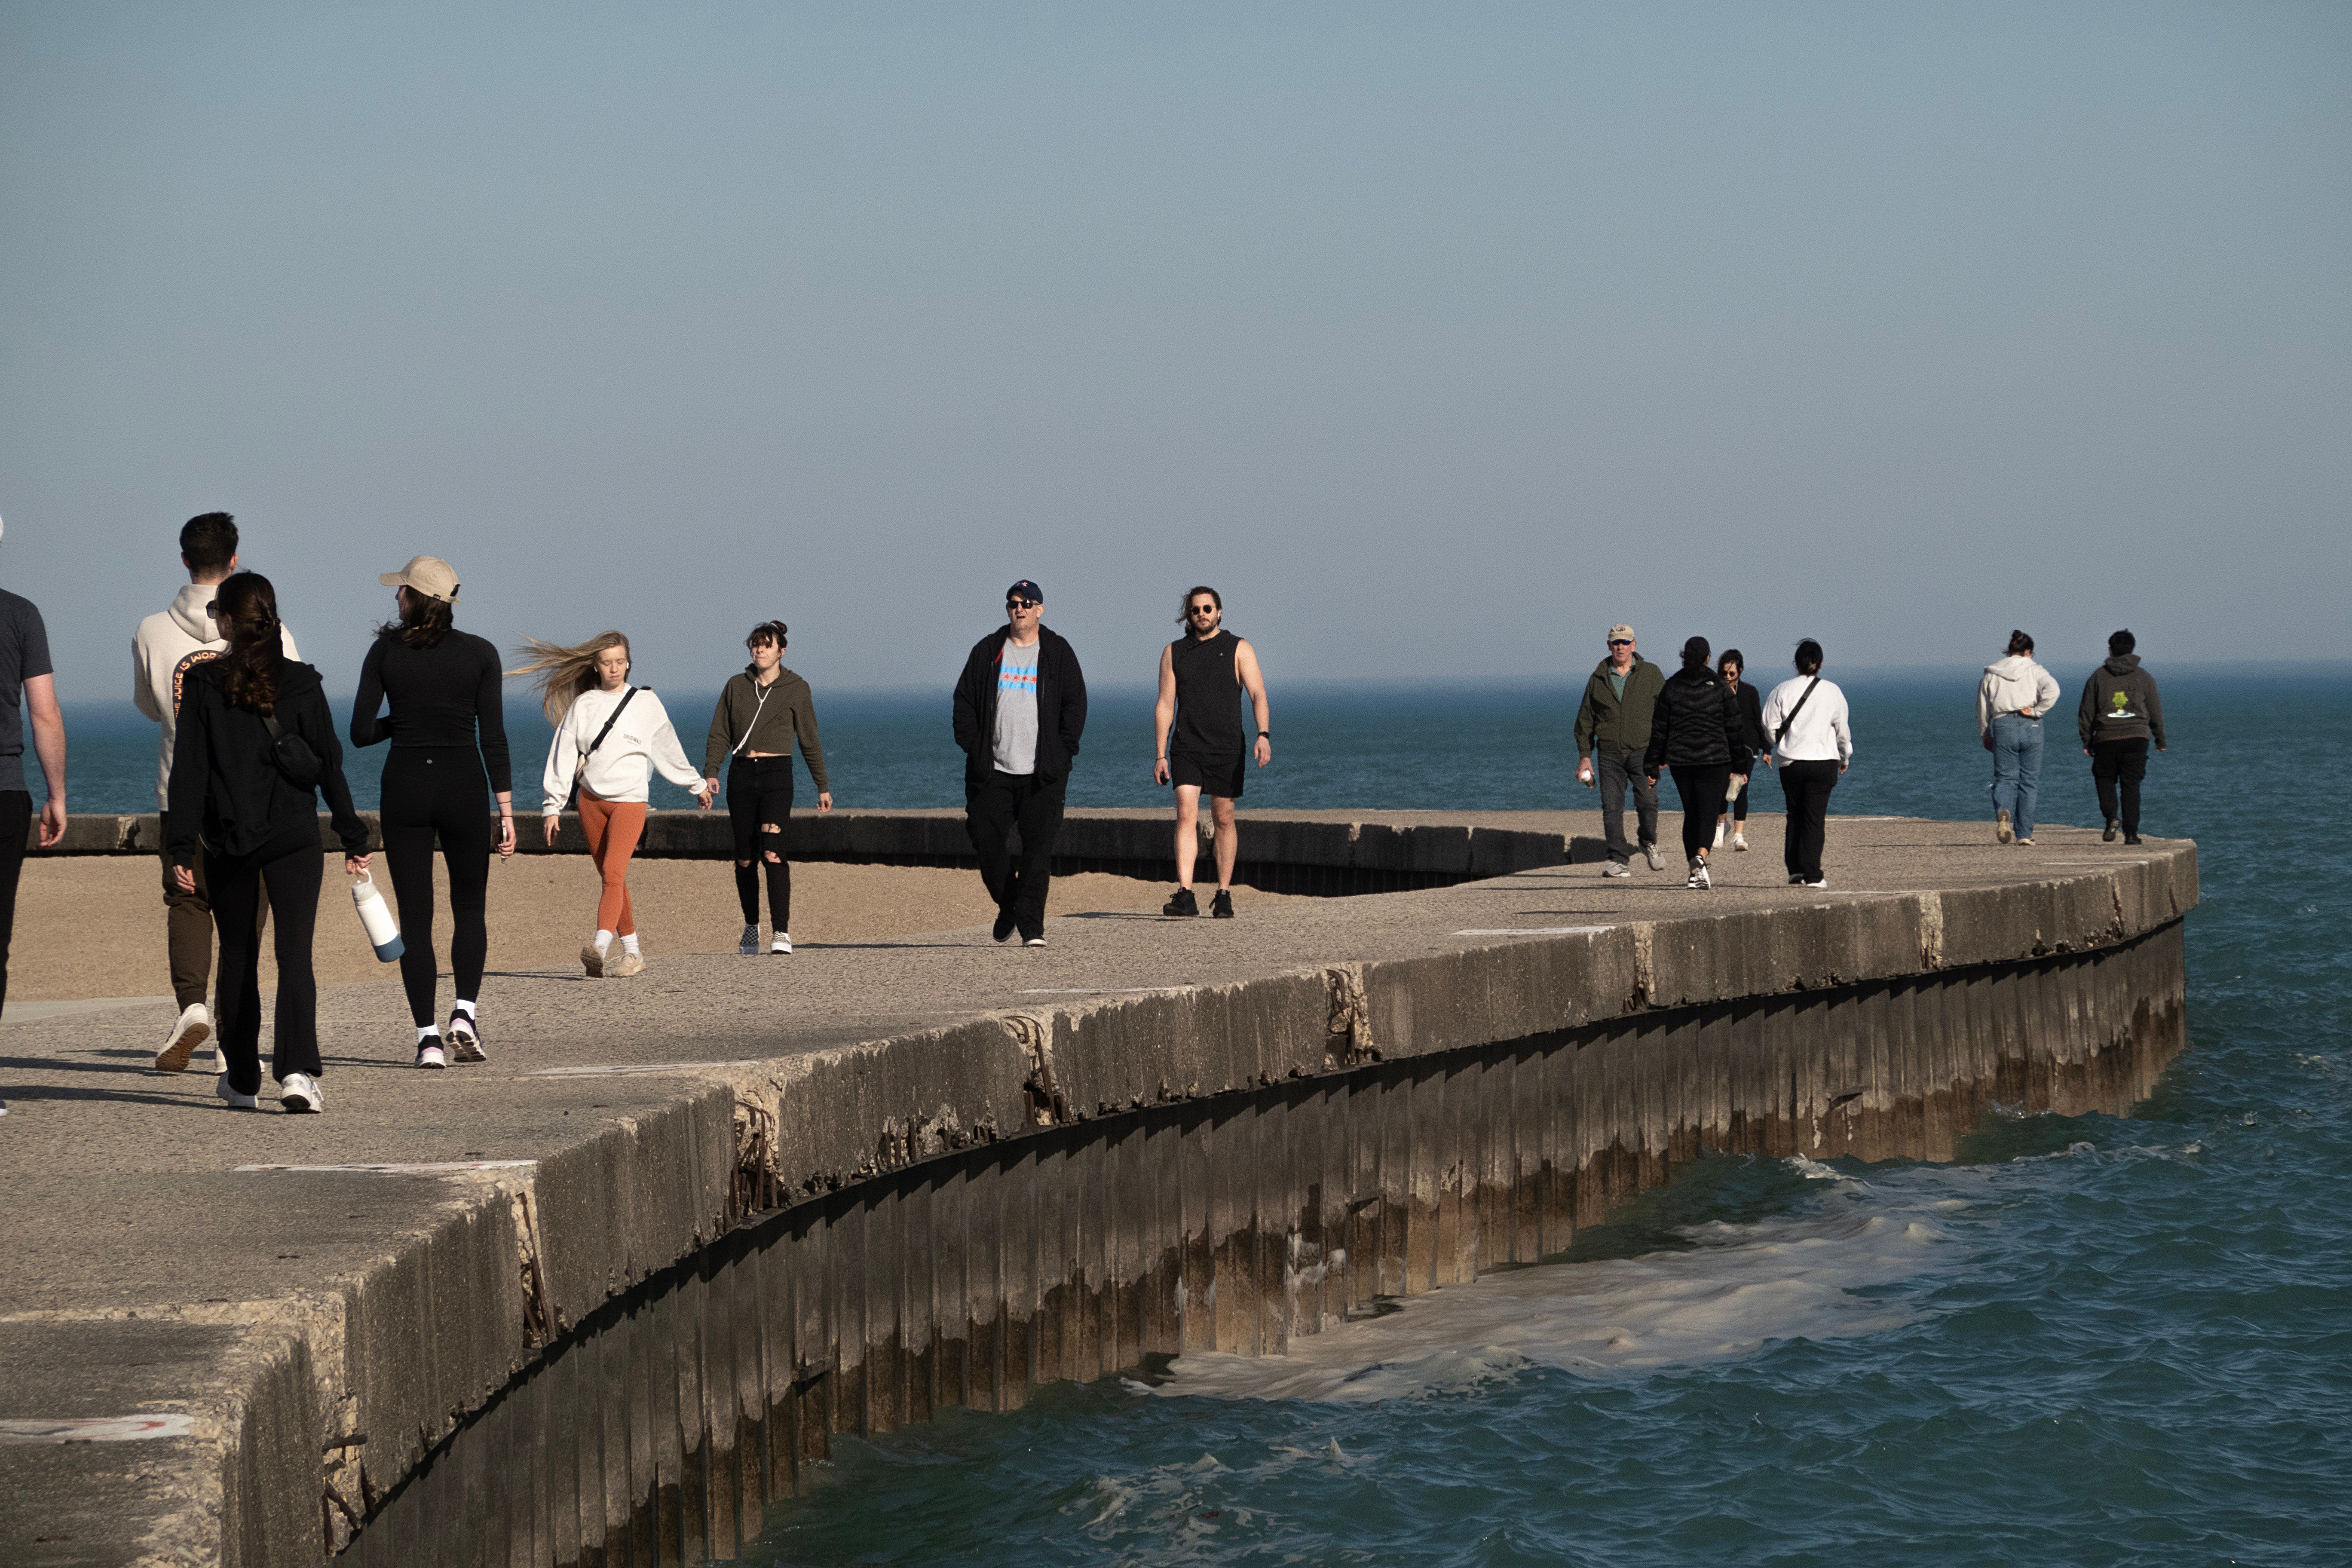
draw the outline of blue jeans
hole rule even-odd
[[[2009,811],[2018,838],[2032,837],[2043,750],[2042,721],[2012,712],[1995,717],[1990,729],[1994,771],[1990,790],[1995,811]]]

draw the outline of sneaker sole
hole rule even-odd
[[[453,1041],[451,1052],[457,1061],[467,1063],[478,1063],[487,1061],[487,1056],[477,1040],[459,1038]]]
[[[184,1071],[196,1050],[212,1037],[209,1025],[199,1024],[194,1026],[158,1054],[154,1061],[155,1069],[162,1072],[177,1073]]]
[[[318,1114],[318,1109],[303,1095],[281,1096],[281,1112],[288,1114]]]

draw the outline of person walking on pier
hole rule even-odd
[[[1203,585],[1190,590],[1178,617],[1186,633],[1162,650],[1155,710],[1155,784],[1173,785],[1176,799],[1175,860],[1179,888],[1161,911],[1167,916],[1198,916],[1193,878],[1199,846],[1197,820],[1201,795],[1210,797],[1217,883],[1210,913],[1218,919],[1234,917],[1231,886],[1239,840],[1234,808],[1244,787],[1245,752],[1262,769],[1271,759],[1270,709],[1262,673],[1252,644],[1222,628],[1222,598],[1213,588]],[[1253,708],[1256,737],[1253,747],[1244,746],[1238,696],[1244,694]]]
[[[362,749],[390,740],[381,784],[379,820],[405,945],[399,964],[417,1037],[415,1067],[438,1069],[447,1066],[442,1032],[436,1025],[435,891],[431,862],[437,835],[449,881],[456,997],[447,1029],[447,1047],[463,1062],[487,1060],[478,1008],[488,951],[486,904],[490,854],[510,858],[515,847],[509,753],[503,724],[500,658],[493,643],[453,626],[460,579],[446,560],[422,554],[378,581],[395,589],[396,619],[380,626],[363,663],[351,719],[351,741]],[[484,797],[496,793],[495,829]]]
[[[1840,687],[1822,678],[1824,652],[1817,641],[1809,637],[1797,644],[1794,660],[1796,678],[1780,682],[1764,700],[1759,720],[1785,795],[1784,861],[1791,886],[1826,887],[1822,866],[1828,800],[1832,788],[1850,764],[1853,749],[1847,702]]]
[[[220,658],[229,647],[207,609],[220,583],[238,570],[239,535],[232,514],[211,511],[190,519],[180,531],[180,557],[190,579],[166,609],[143,618],[133,635],[131,699],[141,713],[160,724],[161,742],[156,789],[159,812],[166,809],[178,715],[186,679],[194,667]],[[168,963],[179,1015],[153,1063],[157,1071],[184,1071],[193,1055],[215,1031],[207,1001],[213,970],[214,929],[202,844],[194,854],[193,889],[183,892],[167,850],[160,855],[166,916]],[[293,634],[280,626],[282,653],[289,661],[299,658]],[[268,905],[265,887],[256,918],[266,921]]]
[[[593,936],[580,952],[583,969],[590,978],[635,976],[645,967],[626,881],[627,866],[645,831],[653,768],[695,795],[699,807],[709,809],[714,793],[687,756],[660,700],[651,689],[628,685],[633,656],[627,637],[610,629],[579,645],[565,646],[528,638],[522,664],[507,674],[536,677],[543,710],[556,728],[543,772],[543,831],[549,848],[558,842],[562,811],[575,805],[602,886]],[[609,952],[616,937],[623,950],[617,957]]]
[[[1063,817],[1068,777],[1079,748],[1087,714],[1087,693],[1079,662],[1069,642],[1042,625],[1043,594],[1036,582],[1023,578],[1006,590],[1006,625],[976,642],[954,691],[952,715],[955,740],[966,757],[967,830],[979,858],[983,881],[999,911],[992,935],[1001,943],[1018,934],[1026,946],[1045,946],[1044,927],[1054,845]],[[1022,844],[1020,865],[1013,864],[1008,836],[1017,824]]]
[[[312,948],[323,868],[316,812],[322,793],[351,876],[364,874],[370,864],[367,826],[355,812],[322,682],[317,669],[287,657],[273,585],[257,573],[236,573],[213,586],[206,607],[227,636],[225,656],[194,666],[183,684],[164,825],[166,847],[180,891],[194,892],[200,847],[207,868],[210,905],[218,928],[220,1041],[228,1063],[214,1091],[233,1109],[257,1109],[260,1086],[259,901],[266,886],[274,910],[277,980],[272,1069],[284,1112],[323,1110]]]
[[[1981,744],[1993,757],[1992,795],[1996,842],[2032,845],[2043,750],[2042,719],[2063,696],[2058,681],[2033,658],[2034,640],[2022,630],[2012,630],[2003,658],[1985,667],[1978,692],[1977,708]]]
[[[2115,632],[2108,640],[2109,657],[2084,683],[2078,708],[2078,731],[2084,752],[2093,759],[2093,775],[2106,841],[2114,841],[2120,828],[2126,845],[2139,845],[2140,787],[2146,773],[2151,741],[2158,752],[2167,749],[2159,693],[2153,677],[2141,668],[2133,634],[2127,629]]]
[[[33,812],[23,764],[25,714],[29,714],[36,753],[45,780],[47,797],[39,816],[39,843],[46,849],[62,841],[67,827],[66,733],[57,696],[45,623],[37,607],[29,600],[0,589],[0,1009],[5,1006],[16,897]]]
[[[1639,844],[1652,871],[1665,868],[1657,843],[1658,808],[1654,777],[1645,771],[1643,761],[1651,737],[1651,719],[1665,677],[1660,668],[1640,658],[1633,628],[1622,623],[1608,628],[1608,656],[1594,668],[1580,703],[1574,731],[1579,755],[1578,779],[1589,788],[1598,781],[1607,855],[1604,877],[1629,878],[1632,849],[1623,834],[1623,802],[1629,784],[1636,800]]]
[[[1726,650],[1717,659],[1717,673],[1740,706],[1743,722],[1740,741],[1754,757],[1768,750],[1760,727],[1761,694],[1754,685],[1744,681],[1745,656],[1737,648]],[[1744,824],[1748,815],[1752,766],[1736,780],[1726,815],[1717,818],[1712,847],[1720,848],[1724,847],[1727,816],[1732,849],[1745,853],[1749,847],[1744,835]]]
[[[730,759],[725,784],[732,829],[736,886],[744,921],[737,952],[745,957],[760,955],[758,863],[764,861],[773,954],[791,954],[789,931],[791,876],[784,838],[793,797],[793,753],[796,741],[816,787],[819,813],[833,809],[827,773],[809,684],[780,662],[787,645],[787,625],[779,618],[755,626],[745,639],[751,662],[725,684],[714,710],[703,761],[707,805],[718,796],[721,759]]]
[[[1733,778],[1746,775],[1751,754],[1744,741],[1745,718],[1736,697],[1708,664],[1711,649],[1706,638],[1694,635],[1683,647],[1681,669],[1664,682],[1655,702],[1643,763],[1645,775],[1654,788],[1662,766],[1671,770],[1682,807],[1682,837],[1690,889],[1706,889],[1712,886],[1706,856]]]

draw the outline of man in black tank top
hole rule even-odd
[[[1187,594],[1180,619],[1188,631],[1162,652],[1155,717],[1155,783],[1176,787],[1175,856],[1179,889],[1162,910],[1167,916],[1199,915],[1192,879],[1199,847],[1198,810],[1202,794],[1210,795],[1218,883],[1211,911],[1217,919],[1233,917],[1230,889],[1239,843],[1234,805],[1243,792],[1246,752],[1263,768],[1271,759],[1270,710],[1262,674],[1252,645],[1222,628],[1222,599],[1214,589],[1199,585]],[[1254,746],[1245,745],[1239,700],[1245,691],[1254,710],[1256,734]]]

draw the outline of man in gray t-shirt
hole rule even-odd
[[[966,759],[967,826],[986,886],[999,910],[992,936],[1002,943],[1018,933],[1027,946],[1042,946],[1053,849],[1063,815],[1068,775],[1080,744],[1087,706],[1083,675],[1073,648],[1042,623],[1043,592],[1034,581],[1024,578],[1006,591],[1006,624],[972,646],[952,700],[954,733]],[[1016,830],[1021,843],[1016,864],[1011,840]]]
[[[992,763],[997,772],[1020,776],[1034,775],[1038,726],[1037,685],[1041,644],[1032,632],[1032,640],[1025,648],[1009,637],[1003,648],[997,673],[997,698],[992,737]]]

